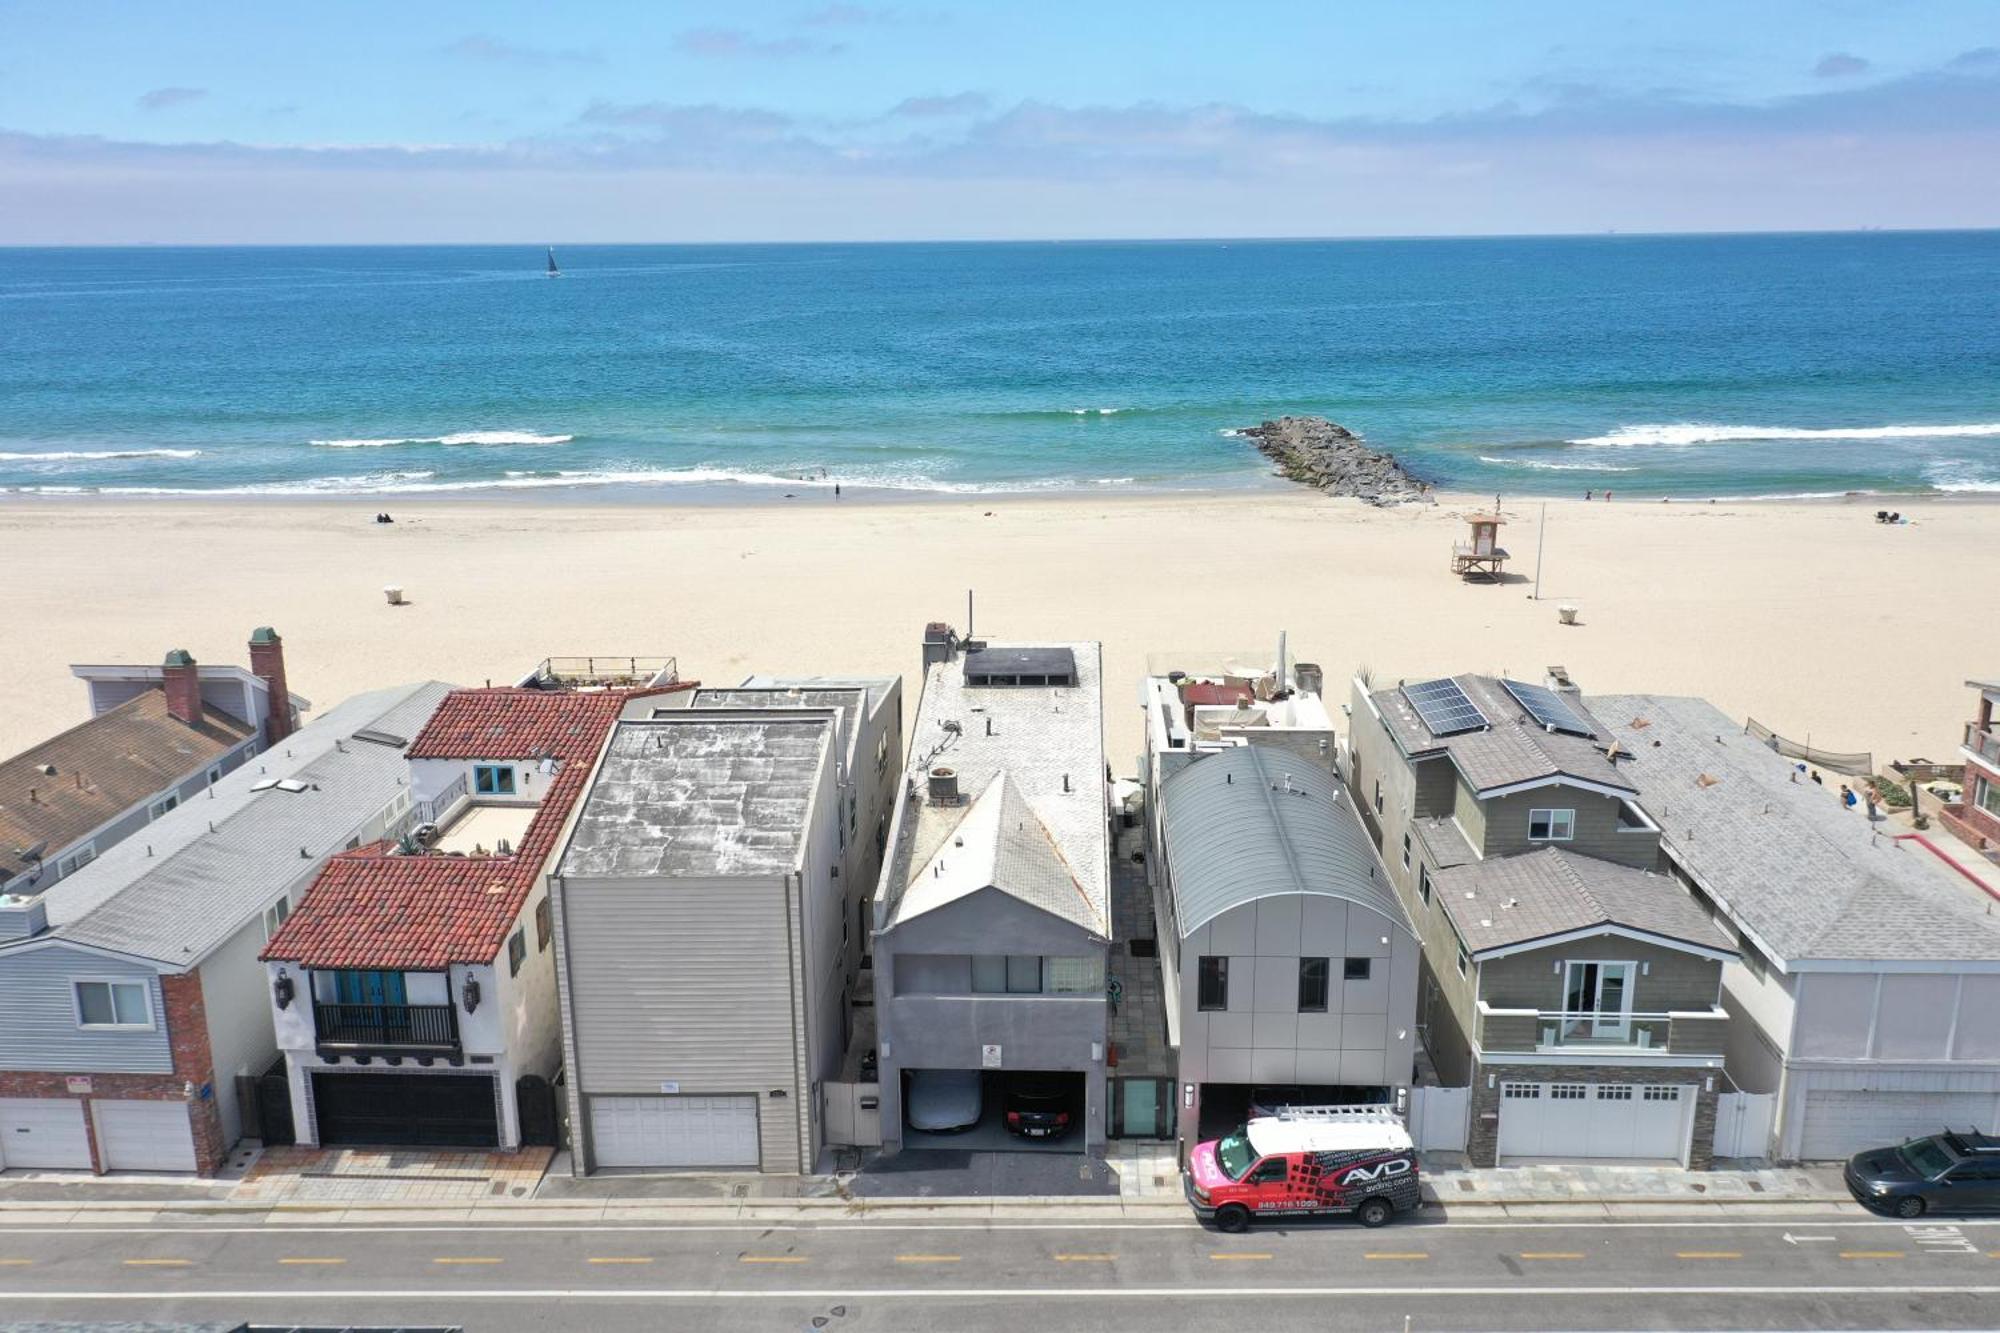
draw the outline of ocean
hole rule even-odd
[[[540,247],[0,249],[0,490],[202,495],[572,493],[755,497],[837,483],[859,495],[1271,487],[1270,468],[1234,430],[1283,413],[1328,415],[1443,489],[1520,495],[1727,496],[2000,492],[2000,232],[1377,241],[689,246],[561,246],[562,278],[547,279]]]

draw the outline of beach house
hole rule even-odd
[[[890,824],[888,854],[873,907],[875,1010],[879,1037],[881,1138],[884,1151],[1006,1143],[1006,1119],[1017,1096],[1051,1107],[1062,1131],[1043,1141],[1069,1150],[1100,1146],[1106,1136],[1106,955],[1110,940],[1108,837],[1099,645],[1094,642],[1001,642],[959,637],[948,625],[933,622],[924,632],[922,692],[911,734],[910,760]]]
[[[1328,765],[1259,744],[1238,744],[1179,767],[1158,794],[1163,835],[1158,924],[1168,1030],[1178,1069],[1177,1124],[1182,1156],[1196,1143],[1229,1132],[1254,1112],[1279,1104],[1375,1104],[1406,1110],[1413,1075],[1420,942],[1349,794]]]
[[[1944,807],[1939,816],[1948,829],[1990,861],[2000,861],[2000,717],[2000,679],[1966,681],[1967,686],[1977,691],[1976,715],[1965,727],[1961,752],[1964,762],[1962,800]]]
[[[574,1171],[728,1167],[786,1174],[810,1172],[826,1139],[819,1095],[843,1060],[849,1019],[847,977],[862,946],[845,905],[843,832],[848,820],[843,739],[866,731],[868,688],[858,688],[830,706],[730,707],[716,697],[695,708],[642,701],[615,727],[552,877],[561,1017]]]
[[[1345,769],[1363,818],[1424,944],[1416,1020],[1439,1084],[1470,1088],[1466,1150],[1476,1166],[1552,1157],[1709,1164],[1730,1019],[1719,1003],[1722,967],[1735,956],[1733,941],[1658,867],[1660,830],[1639,806],[1637,788],[1611,756],[1611,735],[1571,689],[1463,674],[1378,689],[1365,679],[1354,682]]]
[[[0,894],[0,1168],[213,1172],[240,1135],[264,1133],[255,1102],[239,1098],[239,1084],[267,1071],[277,1056],[268,976],[257,957],[327,857],[401,830],[411,816],[411,795],[403,749],[450,688],[434,682],[369,692],[346,701],[217,780],[53,886]]]
[[[1784,1160],[1833,1160],[1875,1146],[1950,1128],[2000,1131],[2000,903],[2000,872],[1945,836],[1919,834],[1868,817],[1703,699],[1629,694],[1591,696],[1590,708],[1618,748],[1617,768],[1659,826],[1664,864],[1700,907],[1730,933],[1737,956],[1724,967],[1723,1003],[1729,1012],[1728,1073],[1743,1092],[1770,1098],[1768,1154]]]
[[[501,1148],[557,1141],[554,1077],[561,1063],[555,990],[554,927],[546,876],[611,730],[627,703],[681,687],[673,683],[636,689],[552,682],[538,686],[453,690],[410,741],[396,745],[415,810],[408,827],[330,859],[264,951],[264,1003],[286,1061],[294,1135],[300,1144]]]
[[[90,718],[0,763],[0,892],[42,892],[203,790],[262,749],[289,736],[310,702],[287,689],[282,641],[270,627],[260,627],[250,636],[250,667],[198,665],[188,652],[176,648],[157,666],[73,664],[70,671],[87,685]]]

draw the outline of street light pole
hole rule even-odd
[[[1538,528],[1538,537],[1535,582],[1532,599],[1539,600],[1541,580],[1543,541],[1545,536],[1546,520],[1546,500],[1541,505],[1540,522]]]

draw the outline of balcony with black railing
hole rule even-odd
[[[323,1054],[407,1054],[457,1056],[462,1050],[454,1005],[414,1004],[314,1003],[317,1049]]]

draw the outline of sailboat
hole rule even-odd
[[[546,277],[555,278],[562,276],[551,245],[548,249]]]

